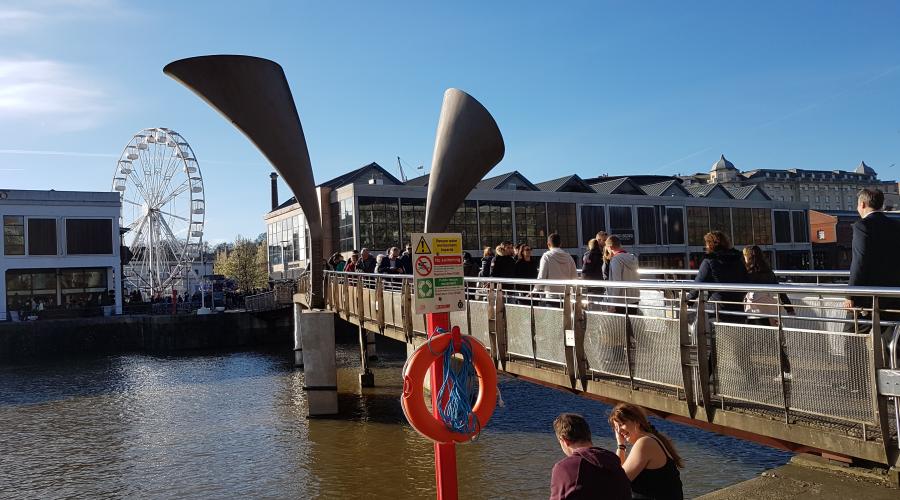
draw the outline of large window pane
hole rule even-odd
[[[411,233],[424,232],[425,210],[425,199],[401,199],[401,217],[402,233],[401,238],[404,244],[410,243]]]
[[[576,248],[580,247],[577,237],[577,231],[576,208],[574,204],[568,203],[547,203],[548,233],[557,232],[561,238],[561,245],[565,248]]]
[[[807,215],[805,211],[793,211],[792,214],[793,232],[794,242],[805,243],[809,242],[809,229],[807,223]]]
[[[753,217],[753,236],[755,244],[760,245],[772,245],[772,227],[771,210],[762,208],[757,209],[752,209]]]
[[[582,236],[585,241],[592,239],[596,236],[596,233],[602,230],[606,232],[607,226],[606,227],[605,208],[602,206],[595,206],[581,205],[581,218]]]
[[[386,198],[362,197],[359,200],[360,236],[360,246],[375,250],[385,250],[392,246],[400,246],[400,215],[396,198]]]
[[[732,242],[733,240],[731,229],[731,225],[730,208],[709,207],[710,231],[722,231]]]
[[[610,233],[619,237],[622,243],[626,245],[634,244],[635,240],[635,235],[632,217],[632,208],[629,206],[609,206],[609,217]]]
[[[57,249],[56,219],[45,219],[29,218],[27,222],[28,240],[28,255],[57,255]]]
[[[693,207],[687,207],[688,225],[688,237],[689,245],[696,246],[704,246],[704,236],[709,230],[709,211],[707,207]]]
[[[25,229],[23,216],[3,216],[3,222],[4,244],[4,251],[5,255],[25,255]]]
[[[785,210],[775,210],[774,215],[775,243],[791,243],[791,222],[790,213]]]
[[[456,211],[448,226],[448,232],[459,232],[462,236],[463,249],[477,250],[479,246],[477,218],[477,202],[473,200],[466,200]]]
[[[504,241],[512,241],[512,208],[510,202],[498,201],[478,201],[479,227],[481,246],[489,246],[493,247]]]
[[[753,237],[752,211],[748,208],[733,208],[732,213],[734,229],[734,245],[749,245],[756,244]]]
[[[644,245],[653,245],[658,244],[657,232],[658,224],[656,216],[656,211],[654,207],[637,207],[638,229],[638,243]]]
[[[669,245],[680,245],[685,243],[684,228],[684,209],[680,207],[668,207],[666,210],[666,217],[667,239]]]
[[[516,236],[518,242],[523,242],[532,247],[537,248],[541,248],[545,246],[548,233],[547,228],[547,216],[545,203],[541,202],[516,202],[515,209],[515,214]]]
[[[81,254],[112,254],[112,219],[66,219],[67,253],[76,255]]]

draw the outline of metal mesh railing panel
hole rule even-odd
[[[451,327],[458,326],[461,334],[465,335],[469,333],[468,323],[467,318],[467,313],[466,309],[461,311],[454,311],[449,314],[450,323]]]
[[[634,366],[634,378],[650,382],[683,388],[683,378],[680,361],[680,338],[679,321],[655,317],[630,316],[634,342],[633,354]]]
[[[780,379],[778,329],[773,327],[740,325],[714,322],[716,354],[714,366],[716,395],[773,406],[781,408],[784,404]]]
[[[876,423],[873,405],[874,396],[870,382],[874,376],[870,367],[868,335],[846,334],[790,329],[785,329],[785,351],[790,364],[789,397],[790,407],[799,411],[868,423]],[[831,349],[836,345],[840,345],[839,356]]]
[[[535,357],[539,360],[564,365],[566,364],[565,347],[564,315],[563,310],[538,307],[534,307],[534,335]]]
[[[489,349],[490,347],[489,327],[488,314],[488,306],[487,302],[479,301],[468,301],[468,311],[471,324],[471,334]]]
[[[531,358],[534,358],[534,350],[532,341],[531,326],[531,308],[528,306],[506,304],[505,308],[506,314],[507,349],[509,354]]]
[[[664,299],[664,292],[657,290],[640,290],[640,297],[639,308],[642,316],[649,317],[657,317],[662,318],[666,317],[666,309],[665,311],[666,302]]]
[[[841,333],[846,331],[850,324],[840,321],[850,319],[850,311],[843,308],[843,298],[824,298],[790,295],[791,302],[796,305],[808,307],[796,307],[794,316],[789,315],[784,317],[784,327],[790,328],[823,331],[828,332]],[[843,350],[844,345],[840,337],[826,337],[828,350],[835,355],[843,355]]]
[[[589,369],[596,372],[628,377],[629,373],[625,351],[626,341],[625,315],[596,312],[586,312],[586,326],[584,343],[585,355]]]

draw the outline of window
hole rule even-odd
[[[687,207],[688,225],[688,244],[694,246],[704,246],[704,236],[709,230],[709,211],[707,207],[700,207],[693,206]]]
[[[758,245],[772,245],[772,227],[771,210],[762,208],[752,208],[753,220],[753,235],[754,243]]]
[[[606,230],[605,210],[603,206],[595,206],[581,205],[581,216],[582,238],[586,241],[594,238],[599,231]]]
[[[809,232],[807,224],[807,216],[805,211],[791,211],[793,229],[794,241],[800,243],[809,243]]]
[[[481,246],[491,246],[492,248],[504,241],[513,241],[512,228],[512,208],[510,202],[498,201],[478,201],[479,225],[479,230],[481,242]]]
[[[360,197],[358,201],[359,207],[360,246],[372,249],[388,249],[389,247],[401,245],[400,230],[400,215],[397,198]],[[418,230],[409,232],[419,232],[424,225],[424,204],[422,204],[422,211],[418,210],[418,200],[412,200],[417,213],[422,212],[421,224],[416,226]],[[417,223],[420,217],[412,217]],[[405,239],[409,240],[408,234]]]
[[[354,247],[354,225],[353,218],[354,210],[352,198],[348,198],[331,204],[331,213],[333,237],[333,248],[337,251],[351,251]]]
[[[112,219],[73,219],[66,219],[67,254],[82,255],[112,254]]]
[[[684,228],[684,209],[680,207],[666,207],[666,231],[667,243],[671,245],[681,245],[685,243]],[[683,262],[681,267],[683,269]]]
[[[722,231],[729,239],[733,241],[731,226],[730,208],[711,207],[709,208],[710,220],[710,231]]]
[[[638,231],[638,243],[642,245],[654,245],[659,243],[658,230],[659,226],[656,215],[656,211],[654,207],[637,207]]]
[[[774,217],[775,241],[777,243],[791,243],[791,220],[790,213],[785,210],[774,210]]]
[[[630,245],[635,243],[635,235],[632,217],[632,208],[629,206],[609,206],[610,233],[619,237],[623,245]]]
[[[457,210],[450,222],[448,228],[448,232],[457,232],[461,234],[463,247],[465,249],[478,249],[479,245],[478,234],[477,202],[473,200],[466,200]]]
[[[4,255],[25,255],[25,237],[24,216],[3,216],[3,222],[4,244]]]
[[[30,218],[27,220],[28,242],[28,255],[57,255],[57,249],[56,219]]]
[[[753,218],[751,209],[747,208],[733,208],[732,212],[734,235],[734,245],[748,245],[755,244],[753,229]]]
[[[817,240],[825,240],[826,238],[826,234],[825,230],[817,230]]]
[[[280,235],[277,232],[277,223],[271,223],[267,225],[268,263],[269,261],[270,273],[272,270],[272,266],[282,264],[281,256],[281,249],[279,239]]]
[[[515,209],[515,214],[516,236],[518,242],[523,242],[534,248],[543,248],[546,244],[546,239],[548,234],[547,227],[547,215],[546,204],[542,202],[516,202]]]
[[[401,212],[400,216],[402,233],[401,240],[405,242],[409,242],[411,238],[411,233],[420,233],[424,231],[425,213],[425,199],[401,199]]]
[[[550,233],[555,232],[559,234],[561,238],[561,245],[565,248],[579,248],[580,246],[577,240],[577,229],[576,208],[574,204],[568,203],[547,203],[547,208],[548,228]]]

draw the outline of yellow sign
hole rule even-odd
[[[415,250],[415,254],[431,254],[432,252],[427,243],[424,237],[421,237],[419,242]]]
[[[462,254],[461,241],[461,237],[454,237],[450,238],[442,237],[434,237],[432,240],[432,244],[435,248],[435,254],[440,255],[444,255],[453,254],[460,255]]]

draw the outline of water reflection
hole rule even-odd
[[[434,496],[432,445],[406,425],[398,399],[401,389],[400,372],[405,356],[405,347],[379,345],[381,358],[374,368],[377,388],[360,390],[357,379],[356,345],[339,346],[339,383],[341,415],[334,419],[306,419],[302,374],[291,367],[291,352],[217,353],[177,357],[125,356],[0,368],[0,497],[116,497],[133,496],[159,498],[258,497],[327,498],[426,498]],[[587,416],[599,445],[614,447],[612,434],[605,422],[608,407],[602,403],[503,377],[500,390],[505,401],[478,442],[458,447],[461,498],[547,498],[550,467],[561,455],[551,429],[552,420],[559,411],[576,411]],[[653,421],[676,441],[689,466],[683,473],[687,495],[693,496],[755,475],[787,460],[788,454],[666,422]]]

